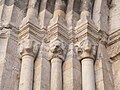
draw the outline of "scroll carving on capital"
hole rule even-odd
[[[92,58],[94,61],[95,57],[97,48],[97,46],[93,45],[91,41],[87,40],[85,40],[81,42],[79,48],[78,49],[78,53],[79,57],[78,55],[79,59],[80,60],[81,60],[85,58]]]
[[[26,55],[30,55],[34,57],[36,57],[37,54],[39,50],[39,44],[34,41],[29,39],[26,39],[20,43],[19,42],[19,46],[20,58],[22,58],[22,56]]]
[[[50,44],[49,54],[50,60],[53,58],[60,58],[61,60],[65,60],[64,59],[66,55],[67,49],[67,45],[63,42],[59,40],[56,40]]]

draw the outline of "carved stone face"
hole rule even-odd
[[[63,60],[64,60],[66,52],[66,48],[65,50],[66,46],[62,41],[56,40],[54,41],[50,44],[50,50],[49,55],[50,59],[54,57],[57,57],[62,59]]]
[[[35,57],[39,49],[39,44],[37,43],[35,43],[35,41],[29,39],[25,39],[24,41],[20,43],[20,45],[19,50],[21,55],[26,54],[24,53],[33,54]]]
[[[83,46],[83,50],[89,53],[91,52],[92,46],[90,43],[91,42],[86,41],[88,42],[85,42]]]
[[[59,41],[57,40],[53,42],[50,48],[51,52],[53,53],[57,53],[62,51],[62,43]]]

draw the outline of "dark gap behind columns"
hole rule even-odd
[[[73,7],[73,11],[74,11],[79,14],[80,12],[80,4],[81,0],[75,0],[74,3]]]
[[[91,16],[92,20],[93,18],[93,10],[95,2],[95,0],[92,0],[92,5]]]
[[[14,4],[14,0],[5,0],[5,4],[8,6],[10,6]]]

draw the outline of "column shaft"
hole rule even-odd
[[[52,66],[51,64],[51,90],[62,90],[62,60],[58,58],[53,58],[51,62]]]
[[[34,57],[29,55],[24,55],[22,58],[22,63],[21,70],[20,81],[19,90],[32,90],[32,86],[34,85],[32,85],[33,79],[33,69],[34,61]]]
[[[81,61],[82,65],[82,90],[95,90],[95,85],[94,72],[94,60],[90,58],[86,58]]]
[[[38,12],[37,9],[37,2],[38,4],[37,0],[30,0],[29,2],[27,14],[28,17],[35,16],[36,16]]]

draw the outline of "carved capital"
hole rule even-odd
[[[99,34],[99,42],[104,45],[107,46],[108,40],[108,36],[105,31],[101,31],[100,29]]]
[[[51,60],[54,58],[61,58],[59,59],[64,60],[66,53],[66,44],[64,42],[57,40],[55,40],[55,41],[51,43],[50,48],[49,52],[50,50],[50,55],[49,53],[50,57],[50,61]]]
[[[89,40],[85,40],[80,43],[80,47],[78,49],[79,60],[83,60],[85,58],[92,58],[94,60],[95,59],[96,51],[96,46],[92,44]]]
[[[36,43],[36,42],[29,39],[26,39],[20,43],[19,51],[20,53],[21,58],[26,55],[29,55],[35,57],[37,55],[39,48],[39,44]]]

